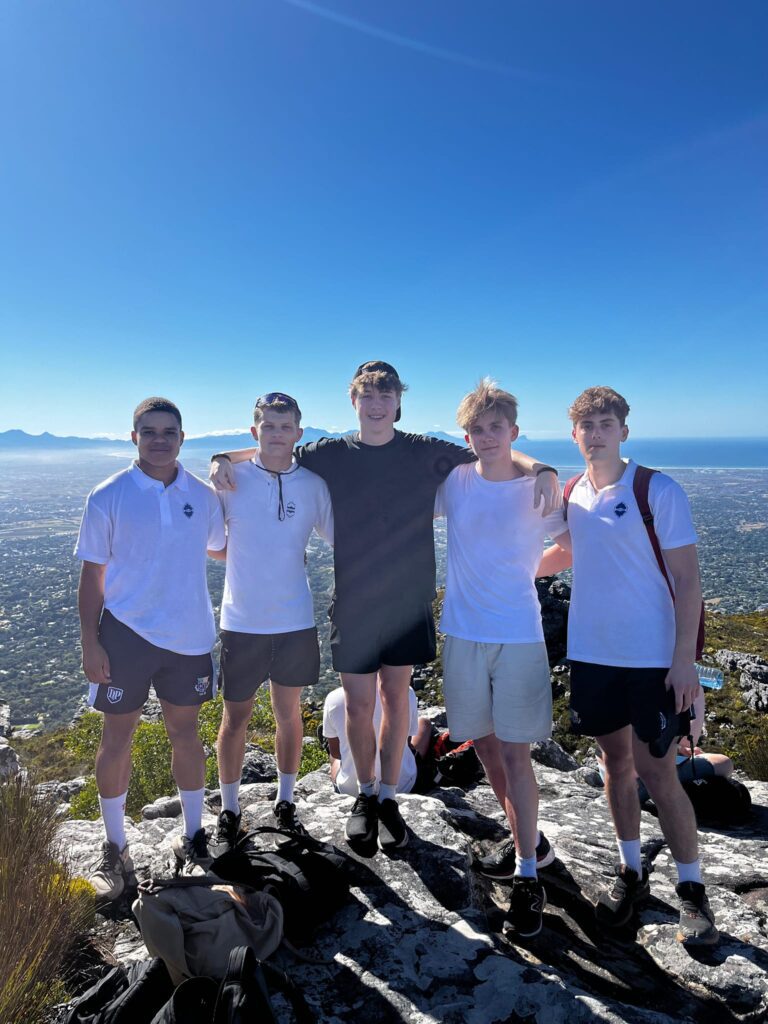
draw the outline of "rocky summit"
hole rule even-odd
[[[412,1024],[575,1024],[585,1021],[720,1024],[768,1020],[768,784],[748,782],[755,810],[750,825],[729,831],[701,830],[701,846],[708,891],[723,939],[716,949],[692,955],[674,940],[678,916],[674,865],[655,818],[643,812],[642,841],[652,867],[652,895],[628,928],[609,936],[597,928],[591,904],[612,877],[616,851],[606,801],[588,769],[575,770],[568,756],[558,757],[551,744],[541,751],[536,770],[541,790],[540,825],[555,848],[557,860],[540,874],[549,896],[542,933],[533,941],[512,945],[500,936],[509,887],[484,880],[472,871],[470,862],[507,836],[501,812],[489,786],[481,784],[467,792],[451,788],[400,799],[410,834],[408,847],[392,857],[354,858],[352,900],[336,917],[318,930],[308,956],[326,961],[306,963],[287,950],[276,956],[299,985],[320,1022],[408,1022]],[[171,840],[181,829],[176,800],[151,804],[142,820],[129,824],[128,837],[139,876],[167,875]],[[325,770],[304,777],[297,789],[298,815],[313,835],[348,851],[343,836],[344,820],[353,800],[335,793]],[[105,953],[89,972],[106,969],[105,962],[127,963],[147,956],[126,898],[97,916],[93,945]],[[60,834],[77,872],[86,875],[103,836],[100,823],[66,820]],[[273,782],[256,782],[243,787],[244,825],[272,824]],[[211,793],[205,825],[214,826],[218,797]],[[291,1014],[278,997],[279,1021],[291,1021]]]

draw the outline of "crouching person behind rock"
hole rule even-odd
[[[209,864],[205,833],[201,826],[204,785],[204,751],[197,732],[198,707],[212,696],[213,667],[211,653],[215,640],[215,626],[206,580],[206,549],[219,550],[226,544],[220,505],[212,488],[188,472],[176,461],[184,437],[179,409],[165,398],[147,398],[135,410],[131,437],[139,456],[130,466],[98,485],[88,497],[74,554],[82,561],[79,601],[84,672],[91,683],[91,705],[104,714],[102,737],[96,760],[96,778],[106,838],[90,879],[101,899],[117,899],[133,876],[133,866],[126,842],[124,815],[131,765],[131,741],[152,683],[161,704],[173,753],[172,766],[182,802],[184,833],[174,841],[174,852],[186,873],[197,873]]]

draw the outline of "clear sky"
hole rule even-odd
[[[340,429],[354,424],[344,388],[359,361],[378,357],[393,362],[410,385],[402,425],[407,429],[453,429],[457,402],[479,377],[489,373],[520,397],[520,426],[530,436],[565,436],[569,401],[586,385],[608,382],[629,397],[634,436],[766,435],[768,273],[768,5],[762,0],[649,0],[633,5],[602,0],[142,0],[5,0],[0,7],[0,342],[3,352],[0,428],[85,434],[125,432],[134,404],[149,393],[165,394],[180,403],[191,434],[247,426],[256,395],[284,389],[300,399],[306,424]]]

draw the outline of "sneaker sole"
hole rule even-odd
[[[715,927],[712,932],[699,936],[684,936],[682,932],[678,931],[675,939],[685,947],[707,947],[717,945],[720,940],[720,933]]]
[[[351,839],[346,836],[346,841],[352,851],[359,856],[369,859],[375,856],[378,851],[377,839],[373,837],[367,841],[363,839]]]
[[[392,842],[383,842],[381,836],[379,836],[377,842],[379,850],[385,853],[404,848],[408,845],[408,834],[406,832],[403,838],[400,842],[390,841]]]
[[[534,931],[530,932],[524,932],[520,931],[510,922],[505,921],[502,930],[505,937],[512,938],[532,938],[540,934],[543,929],[543,913],[547,905],[546,892],[543,897],[542,910],[542,918],[538,928]]]

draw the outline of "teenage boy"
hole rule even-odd
[[[606,792],[618,840],[620,863],[612,888],[599,897],[596,908],[599,922],[618,927],[630,918],[634,905],[649,895],[648,873],[640,857],[640,805],[637,797],[636,774],[643,780],[658,809],[660,825],[676,863],[681,911],[677,940],[689,945],[712,945],[719,937],[701,878],[694,811],[677,777],[675,738],[688,734],[689,709],[700,690],[694,662],[701,604],[701,592],[694,530],[687,498],[677,483],[662,473],[653,473],[648,492],[654,527],[674,590],[674,601],[656,558],[632,488],[637,465],[620,457],[620,445],[628,436],[626,399],[609,387],[590,387],[571,405],[572,436],[585,461],[586,470],[572,489],[566,509],[568,530],[544,556],[538,575],[547,575],[568,565],[572,554],[574,575],[568,626],[568,656],[571,662],[571,715],[574,731],[595,737],[604,754]]]
[[[125,836],[124,813],[131,767],[131,741],[152,684],[159,699],[173,752],[172,767],[181,800],[184,828],[172,848],[186,873],[198,873],[209,863],[205,832],[201,827],[205,754],[197,732],[198,707],[212,696],[214,621],[206,580],[206,549],[222,548],[226,540],[218,497],[209,485],[185,471],[177,459],[184,437],[179,409],[169,400],[153,396],[141,402],[134,412],[132,439],[139,455],[132,465],[98,485],[88,496],[74,553],[83,562],[78,595],[84,672],[91,683],[92,706],[103,713],[102,737],[96,759],[96,778],[106,837],[99,862],[90,879],[99,898],[116,899],[135,875]]]
[[[396,431],[405,386],[392,365],[375,359],[359,366],[348,389],[361,429],[336,440],[325,438],[296,450],[297,461],[324,478],[330,490],[335,522],[334,566],[335,590],[330,610],[333,667],[340,673],[345,694],[348,733],[360,789],[346,825],[347,841],[362,854],[373,855],[377,846],[386,852],[406,845],[408,836],[394,795],[408,731],[408,691],[413,663],[431,662],[435,655],[435,633],[431,602],[436,594],[433,525],[434,500],[438,486],[455,466],[474,458],[468,450],[438,439]],[[554,470],[515,452],[520,468],[537,477],[536,499],[549,507],[560,500]],[[378,685],[383,709],[380,740],[381,778],[378,790],[374,766],[377,746],[372,714]],[[232,486],[228,474],[212,466],[216,486]],[[251,456],[249,451],[225,454],[238,462]]]
[[[333,540],[333,524],[329,491],[323,479],[297,464],[292,449],[302,435],[301,412],[295,399],[279,391],[262,395],[255,403],[252,433],[259,447],[253,458],[234,467],[236,490],[219,492],[227,533],[227,548],[216,556],[227,560],[221,614],[221,638],[220,681],[224,698],[224,710],[217,746],[222,804],[216,839],[217,848],[227,849],[235,843],[240,823],[239,791],[247,730],[256,691],[265,680],[270,679],[270,695],[276,723],[275,745],[278,769],[278,789],[274,812],[279,828],[304,832],[295,815],[294,788],[301,758],[303,728],[300,701],[303,686],[318,683],[320,660],[312,597],[305,569],[305,551],[313,529],[331,544]]]
[[[497,880],[512,877],[512,893],[503,931],[523,938],[540,933],[546,896],[536,868],[555,859],[548,841],[537,831],[538,791],[530,756],[530,743],[550,738],[552,722],[551,684],[535,578],[547,533],[553,538],[567,530],[559,510],[544,516],[532,506],[533,480],[523,475],[513,462],[510,450],[518,435],[516,398],[486,377],[459,405],[456,418],[478,462],[455,468],[438,492],[435,514],[448,516],[447,581],[440,629],[446,636],[443,657],[445,702],[451,738],[459,741],[472,740],[515,838],[478,864],[479,871]]]

